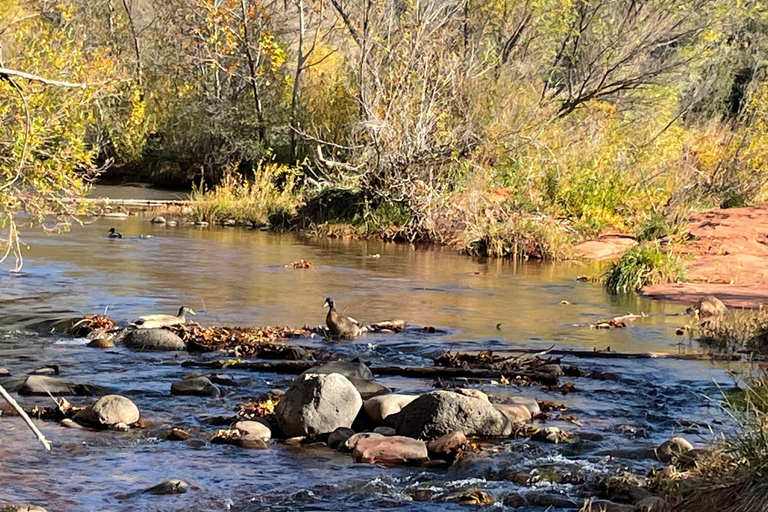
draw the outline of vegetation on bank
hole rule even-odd
[[[612,263],[604,275],[604,287],[611,293],[617,294],[637,291],[645,286],[662,283],[679,282],[683,281],[686,275],[683,258],[670,249],[665,249],[657,242],[646,242],[627,250],[618,261]]]
[[[764,355],[768,354],[768,310],[761,308],[755,310],[733,311],[723,320],[706,322],[698,328],[699,340],[702,345],[718,352],[731,353],[742,351]]]
[[[723,405],[736,426],[735,430],[707,455],[696,459],[696,463],[689,470],[668,472],[658,475],[657,480],[659,488],[678,512],[749,512],[766,509],[768,505],[768,493],[766,489],[766,473],[768,466],[768,378],[764,369],[747,378],[743,389],[730,390],[726,393]]]
[[[296,208],[303,228],[382,234],[386,237],[461,243],[472,254],[561,258],[568,241],[611,228],[658,236],[669,222],[692,209],[757,203],[766,200],[765,157],[768,152],[768,85],[763,58],[768,48],[768,11],[762,3],[735,0],[652,0],[643,3],[551,0],[487,2],[461,0],[395,1],[340,1],[146,0],[66,0],[62,2],[1,0],[0,39],[6,68],[87,86],[83,88],[48,85],[6,73],[0,85],[3,101],[0,201],[7,229],[13,212],[24,210],[39,214],[41,201],[71,214],[66,198],[77,197],[95,176],[198,188],[208,192],[197,216],[214,219],[231,202],[235,217]],[[265,161],[284,166],[293,181],[263,174]],[[338,208],[311,208],[333,196],[343,201]],[[266,204],[247,207],[248,197]]]

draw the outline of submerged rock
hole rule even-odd
[[[114,427],[120,424],[131,425],[139,421],[140,415],[138,407],[129,399],[120,395],[107,395],[100,398],[92,405],[76,414],[73,419],[79,423],[90,426],[97,427]]]
[[[470,436],[492,437],[509,436],[512,430],[509,420],[491,404],[482,400],[447,391],[434,391],[421,396],[404,407],[397,416],[396,427],[398,434],[420,439],[433,439],[457,431],[461,431]]]
[[[276,418],[280,428],[286,436],[291,437],[330,433],[340,427],[350,427],[362,406],[362,398],[353,384],[345,377],[337,373],[329,374],[305,374],[296,379],[291,387],[282,398],[275,409]]]
[[[385,394],[365,400],[363,406],[366,414],[373,422],[377,423],[386,422],[387,418],[398,413],[407,405],[419,397],[416,395],[394,394]]]
[[[136,329],[127,333],[123,339],[123,345],[134,350],[163,351],[177,351],[186,349],[186,345],[182,339],[174,333],[166,329],[160,328],[152,328],[148,329]]]
[[[177,395],[206,396],[219,396],[220,393],[218,388],[206,377],[200,376],[184,379],[171,384],[171,395]]]
[[[670,462],[684,453],[694,449],[693,445],[687,440],[681,437],[674,437],[660,445],[655,451],[656,456],[658,460],[664,463],[668,463]]]
[[[353,452],[353,457],[356,462],[393,464],[405,464],[422,462],[428,459],[427,445],[422,441],[402,436],[386,436],[376,435],[360,439],[355,445]]]
[[[172,479],[146,489],[142,492],[149,494],[160,495],[181,494],[187,492],[189,485],[187,482],[177,479]]]

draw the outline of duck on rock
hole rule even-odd
[[[326,324],[332,336],[342,338],[356,338],[360,332],[360,327],[358,321],[353,318],[339,315],[335,308],[335,304],[333,298],[327,298],[322,306],[329,308],[326,318]]]
[[[143,329],[160,328],[165,326],[182,324],[186,323],[186,313],[197,314],[187,306],[182,306],[179,311],[177,316],[160,314],[143,316],[132,322],[132,326]]]

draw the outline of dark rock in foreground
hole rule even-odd
[[[421,396],[404,407],[397,416],[396,429],[398,434],[419,439],[434,439],[444,435],[459,431],[468,436],[493,437],[509,436],[512,430],[511,425],[506,416],[486,401],[447,391],[435,391]]]

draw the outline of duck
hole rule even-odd
[[[194,315],[196,314],[192,309],[187,306],[181,306],[177,316],[160,314],[143,316],[137,319],[130,324],[133,326],[141,329],[160,328],[166,326],[183,324],[186,323],[186,312]]]
[[[353,318],[339,315],[335,308],[335,304],[333,299],[329,297],[324,302],[323,307],[328,307],[329,309],[326,318],[326,324],[331,334],[335,337],[352,338],[357,337],[360,332],[359,322]]]
[[[111,229],[110,227],[108,238],[116,238],[120,239],[124,238],[122,234],[116,231],[114,227],[112,227]]]

